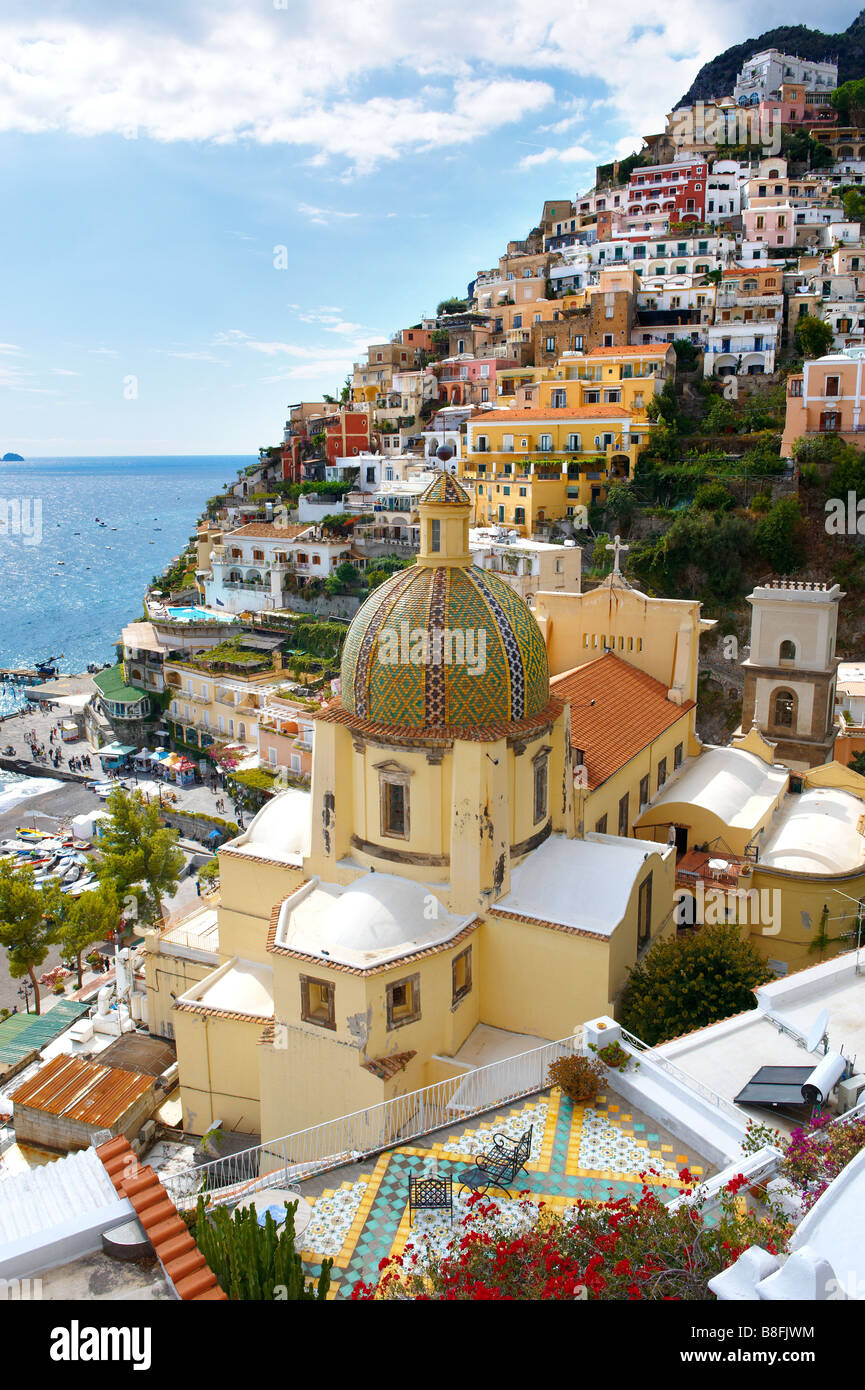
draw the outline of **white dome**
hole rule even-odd
[[[334,948],[366,952],[391,949],[428,934],[431,923],[428,909],[429,895],[421,884],[395,876],[376,872],[368,874],[348,886],[327,911],[322,921],[322,941]]]
[[[310,826],[311,794],[299,789],[288,789],[267,802],[242,834],[230,842],[230,846],[255,857],[277,860],[301,858],[310,852]]]

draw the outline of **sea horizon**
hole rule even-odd
[[[123,626],[142,617],[145,589],[186,547],[207,501],[235,478],[238,469],[258,460],[256,454],[152,454],[48,455],[0,463],[0,502],[3,506],[0,546],[4,569],[4,602],[0,603],[0,669],[26,669],[53,657],[63,673],[81,673],[91,663],[113,662]]]

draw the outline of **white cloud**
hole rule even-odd
[[[548,147],[535,154],[524,157],[519,163],[519,169],[528,170],[534,167],[551,163],[578,164],[590,164],[595,162],[596,158],[592,151],[580,144],[575,144],[566,148]]]
[[[51,370],[52,374],[65,377],[77,377],[81,376],[81,373],[73,370],[67,369],[55,368]]]
[[[351,220],[358,217],[359,213],[355,211],[346,212],[338,210],[319,208],[302,202],[298,206],[298,211],[308,218],[313,224],[327,226],[331,220]]]
[[[415,152],[466,146],[557,103],[550,134],[564,134],[579,116],[574,84],[590,79],[602,85],[616,115],[641,129],[657,128],[670,102],[689,84],[701,62],[752,30],[752,11],[740,0],[709,10],[697,0],[621,0],[614,13],[592,0],[474,0],[440,0],[430,8],[395,0],[345,5],[344,0],[296,0],[284,8],[250,6],[246,0],[216,0],[207,6],[140,7],[121,0],[103,15],[84,18],[59,0],[46,1],[0,23],[0,129],[29,132],[61,130],[81,137],[109,133],[161,141],[253,142],[294,146],[316,167],[335,159],[351,172],[362,173]],[[325,220],[340,214],[317,208]]]
[[[89,349],[90,356],[91,355],[114,357],[118,357],[118,351],[111,349],[101,348]]]
[[[207,362],[223,366],[228,365],[226,361],[215,356],[207,350],[171,350],[165,349],[160,350],[164,356],[180,359],[194,361]]]
[[[21,355],[22,349],[16,345],[4,343],[0,343],[0,354],[11,356],[16,356]]]

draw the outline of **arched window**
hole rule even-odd
[[[780,645],[780,661],[791,661],[795,660],[796,654],[796,644],[791,640],[784,640]]]
[[[775,727],[782,728],[793,728],[796,706],[796,696],[788,690],[780,690],[774,695],[773,710],[773,722]]]

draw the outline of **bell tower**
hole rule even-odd
[[[838,586],[783,579],[757,586],[747,599],[752,608],[750,654],[742,664],[745,677],[742,732],[756,726],[776,747],[776,759],[799,772],[831,760],[836,733],[834,713],[836,672],[839,661],[836,651],[838,607],[845,595]]]

